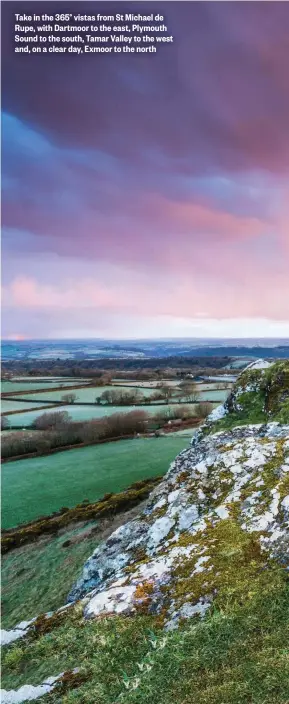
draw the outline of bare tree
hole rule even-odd
[[[46,430],[58,428],[63,427],[71,421],[71,417],[69,416],[68,412],[64,411],[59,411],[50,413],[47,412],[42,414],[36,418],[32,424],[32,427],[38,430]]]
[[[198,417],[203,419],[207,417],[211,412],[213,409],[212,403],[204,401],[199,403],[196,410],[197,410],[197,415]]]
[[[198,400],[199,394],[197,390],[197,386],[195,382],[188,380],[184,380],[178,387],[178,395],[180,398],[184,398],[187,402],[195,402]]]
[[[61,402],[62,402],[66,404],[73,404],[77,398],[76,394],[72,393],[68,393],[61,396]]]
[[[1,415],[1,430],[7,430],[10,426],[10,422],[8,418],[4,415]]]
[[[165,400],[167,404],[172,397],[173,395],[173,388],[168,385],[164,383],[162,383],[157,386],[157,388],[158,388],[162,398],[165,399]]]

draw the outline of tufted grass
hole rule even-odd
[[[2,686],[6,688],[18,687],[25,683],[39,684],[46,677],[77,666],[87,678],[86,682],[62,695],[55,693],[42,698],[43,704],[155,704],[274,704],[287,704],[289,696],[288,620],[289,612],[288,587],[283,571],[276,569],[268,572],[261,591],[251,591],[245,600],[230,601],[225,608],[217,598],[209,614],[201,621],[191,619],[182,629],[165,634],[152,616],[117,617],[84,621],[78,606],[51,632],[34,640],[20,641],[4,650]]]
[[[28,620],[34,617],[39,613],[56,609],[64,604],[71,586],[81,573],[84,563],[97,546],[98,539],[96,535],[89,536],[78,543],[63,547],[65,541],[81,535],[95,526],[96,522],[90,522],[84,526],[66,530],[64,534],[56,537],[48,536],[35,543],[21,547],[2,557],[2,568],[1,572],[2,584],[2,628],[11,628],[24,619]]]

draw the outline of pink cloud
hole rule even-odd
[[[99,284],[91,280],[79,280],[72,284],[68,281],[48,286],[37,281],[23,277],[14,280],[3,292],[3,306],[10,311],[15,307],[27,311],[31,310],[48,311],[53,318],[55,312],[73,312],[77,315],[85,310],[138,315],[156,317],[166,315],[187,318],[227,318],[262,317],[265,308],[267,316],[273,320],[282,320],[289,317],[289,285],[287,276],[274,278],[273,274],[269,279],[258,276],[249,280],[245,274],[242,281],[230,281],[225,278],[216,285],[210,278],[206,281],[191,279],[187,276],[173,280],[163,281],[150,287],[143,282],[137,284],[134,280],[119,281],[119,283],[109,282]]]

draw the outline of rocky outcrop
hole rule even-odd
[[[288,567],[289,489],[289,423],[272,422],[244,424],[215,431],[217,425],[237,415],[240,397],[263,394],[273,393],[272,378],[284,378],[284,364],[265,368],[247,370],[240,378],[228,402],[214,411],[194,437],[190,448],[182,452],[172,464],[164,479],[151,495],[145,509],[138,519],[119,527],[107,541],[99,546],[84,566],[82,575],[69,594],[69,601],[83,599],[85,616],[89,618],[100,614],[153,612],[168,630],[174,628],[184,619],[204,614],[220,591],[229,585],[233,590],[237,588],[238,577],[243,568],[250,571],[266,570],[273,559]],[[274,389],[277,397],[280,389]],[[265,380],[264,374],[271,372]]]

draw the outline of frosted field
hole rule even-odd
[[[71,390],[71,393],[74,393],[76,397],[74,404],[83,403],[94,404],[97,398],[106,390],[113,390],[114,387],[109,386],[107,387],[84,388]],[[42,402],[57,403],[61,402],[63,396],[69,393],[69,389],[62,389],[64,390],[52,391],[44,391],[44,393],[21,394],[21,399],[24,399],[30,402],[37,401]],[[224,401],[228,394],[228,390],[219,390],[211,389],[213,390],[199,391],[198,400],[203,401],[211,400],[212,401]],[[141,392],[148,401],[153,392],[153,389],[142,389]],[[120,388],[124,391],[130,391],[129,387],[115,387],[115,389]]]
[[[61,376],[57,377],[58,376],[22,376],[18,377],[12,377],[12,381],[51,381],[74,382],[78,380],[86,382],[91,380],[87,378],[77,377],[79,378],[73,377],[68,377],[70,376],[65,377]]]
[[[1,399],[1,414],[4,415],[10,413],[14,411],[29,411],[29,409],[39,409],[41,402],[40,404],[32,402],[30,403],[26,403],[22,401]],[[12,422],[12,415],[9,421]],[[46,405],[43,403],[44,407]],[[48,406],[51,404],[47,404]]]
[[[116,379],[112,381],[113,385],[118,386],[126,385],[128,387],[135,387],[140,389],[144,393],[146,389],[149,390],[157,390],[157,386],[160,382],[153,381],[151,382],[147,382],[129,381],[125,382]],[[196,383],[196,389],[199,393],[199,391],[205,391],[210,390],[217,389],[224,384],[224,380],[220,382],[204,383]],[[168,386],[169,386],[175,389],[178,387],[181,382],[179,381],[172,380],[163,382]]]
[[[145,411],[150,415],[154,415],[163,410],[166,409],[168,412],[176,406],[160,404],[149,407],[139,406],[88,406],[66,405],[58,406],[52,409],[47,409],[47,413],[57,411],[67,411],[72,421],[84,421],[96,419],[118,413],[128,413],[132,411],[139,410]],[[38,409],[17,414],[10,417],[11,426],[19,428],[29,427],[34,420],[40,415],[41,415],[46,411]],[[197,408],[197,404],[185,404],[186,407],[192,409],[192,411]]]
[[[70,391],[76,395],[76,399],[75,403],[79,402],[84,403],[94,403],[96,398],[100,396],[105,390],[116,391],[121,388],[124,392],[129,392],[130,388],[124,387],[104,386],[102,387],[92,387],[72,390]],[[52,403],[61,401],[62,396],[68,392],[64,389],[57,391],[46,391],[42,394],[25,394],[21,395],[21,398],[30,400],[39,399],[37,400],[43,399],[44,401],[48,401]],[[146,389],[142,390],[143,396],[150,396],[154,391],[150,389]]]
[[[119,379],[114,379],[113,378],[112,383],[116,385],[125,385],[139,388],[144,389],[146,388],[155,390],[157,386],[161,383],[164,383],[170,386],[177,386],[179,383],[179,381],[166,381],[162,382],[158,381],[135,381],[127,380],[127,381]]]
[[[209,391],[199,392],[199,394],[198,399],[201,401],[205,401],[209,400],[214,401],[225,401],[229,393],[229,390],[207,390]]]
[[[49,390],[62,385],[63,384],[64,388],[71,388],[71,386],[79,385],[83,383],[88,383],[84,380],[75,381],[64,381],[63,379],[50,381],[46,381],[39,378],[39,381],[32,381],[30,377],[30,381],[21,380],[9,381],[2,381],[1,386],[1,393],[8,393],[12,395],[16,392],[21,391],[28,392],[39,389],[43,389],[47,388]]]

